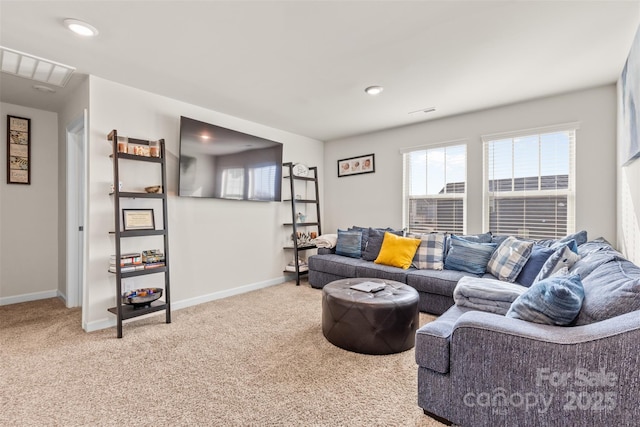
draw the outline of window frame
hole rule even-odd
[[[566,196],[567,202],[566,234],[574,233],[576,229],[576,149],[580,122],[573,122],[543,127],[484,135],[481,137],[483,146],[483,228],[485,232],[491,231],[490,226],[491,213],[490,208],[493,194],[498,193],[500,198],[514,198],[523,199],[537,197],[560,196]],[[517,138],[525,138],[534,136],[538,138],[538,151],[541,149],[540,139],[542,135],[564,132],[573,133],[569,141],[569,157],[568,180],[566,189],[517,191],[516,190],[496,192],[489,189],[489,145],[493,142],[511,139],[512,152],[511,157],[512,164],[514,163],[513,140]],[[543,177],[539,166],[538,171],[538,180]],[[518,237],[529,238],[529,234]],[[537,162],[543,162],[540,157]],[[511,180],[517,179],[512,175]]]
[[[408,233],[412,232],[410,228],[410,206],[409,201],[410,197],[416,198],[433,199],[461,199],[463,203],[462,214],[463,218],[462,223],[462,234],[466,234],[467,227],[468,199],[468,139],[453,140],[411,147],[400,150],[402,157],[403,185],[402,188],[402,219],[403,227]],[[407,166],[408,162],[408,157],[411,153],[419,151],[425,151],[445,148],[459,146],[464,147],[464,193],[459,193],[455,192],[440,194],[413,196],[409,195],[410,186]],[[450,233],[452,230],[433,230],[444,233]],[[447,184],[445,175],[445,189]]]

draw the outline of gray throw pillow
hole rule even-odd
[[[377,258],[381,248],[384,237],[384,232],[389,232],[396,235],[401,236],[403,235],[403,231],[374,229],[369,227],[368,232],[367,244],[365,249],[362,254],[362,259],[369,261],[373,261]]]

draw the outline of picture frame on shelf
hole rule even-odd
[[[155,222],[153,209],[122,209],[123,221],[123,231],[142,230],[155,230]]]
[[[337,164],[338,168],[338,177],[341,177],[375,172],[375,154],[370,154],[359,156],[338,160]]]
[[[15,116],[7,115],[7,184],[21,184],[30,185],[31,175],[31,158],[30,119]]]

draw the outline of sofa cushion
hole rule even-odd
[[[530,257],[516,279],[516,282],[527,287],[531,286],[545,263],[548,259],[555,251],[554,249],[545,247],[535,244],[533,245]]]
[[[601,264],[583,279],[585,296],[582,308],[576,321],[576,325],[583,325],[604,320],[640,309],[640,267],[625,259],[615,259],[608,262]]]
[[[565,267],[569,269],[580,259],[580,256],[571,249],[572,242],[567,242],[567,243],[559,247],[547,260],[534,280],[534,284],[542,280],[550,277],[555,273]]]
[[[411,270],[407,270],[406,283],[421,292],[436,294],[452,298],[455,287],[461,278],[467,276],[478,277],[470,273],[452,270]],[[495,278],[493,276],[486,274],[485,277]]]
[[[577,316],[581,308],[584,297],[584,289],[579,275],[571,275],[569,276],[556,276],[545,279],[533,284],[528,290],[514,301],[506,316],[514,318],[537,323],[561,326],[569,325]]]
[[[422,240],[417,250],[413,259],[413,266],[419,269],[425,269],[442,270],[444,266],[444,250],[446,235],[442,233],[427,233],[429,234],[415,235],[410,235],[408,236]]]
[[[369,263],[360,259],[346,257],[334,254],[329,254],[325,255],[311,255],[308,259],[309,270],[320,271],[320,272],[329,273],[343,277],[356,277],[356,266]]]
[[[406,283],[406,277],[408,272],[414,270],[410,268],[406,270],[401,268],[368,262],[366,261],[356,266],[355,276],[350,277],[367,278],[375,278],[387,280],[392,280],[404,283]]]
[[[448,254],[445,260],[445,269],[463,271],[480,275],[485,273],[488,262],[496,248],[498,244],[492,243],[476,243],[468,241],[455,235],[451,235],[451,246]]]
[[[501,280],[509,282],[514,282],[522,269],[527,262],[531,254],[533,242],[519,240],[514,237],[510,236],[501,243],[493,253],[487,265],[487,271]]]
[[[378,256],[373,263],[397,267],[404,269],[408,269],[411,265],[417,249],[421,242],[420,239],[398,236],[388,232],[385,232],[382,245]]]
[[[445,374],[449,372],[450,350],[450,336],[459,317],[466,312],[471,310],[463,307],[453,306],[434,321],[426,324],[417,330],[416,334],[415,349],[415,355],[416,363],[421,367],[427,368],[437,372]]]
[[[362,232],[356,230],[348,231],[342,230],[338,230],[337,235],[338,235],[335,252],[336,254],[353,258],[361,258],[361,246]]]
[[[384,237],[384,232],[389,232],[394,234],[398,236],[402,236],[404,232],[393,230],[383,230],[379,229],[369,228],[368,231],[367,245],[365,249],[362,254],[362,259],[369,261],[374,261],[377,257],[381,248]]]

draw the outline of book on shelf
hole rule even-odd
[[[130,266],[125,266],[120,269],[121,273],[131,272],[133,271],[144,270],[144,265],[128,265]],[[114,264],[109,266],[109,272],[115,273],[117,272],[116,265]]]
[[[152,263],[148,263],[144,264],[144,268],[147,269],[151,269],[155,268],[164,267],[165,266],[165,262],[156,262]]]
[[[142,258],[140,253],[128,253],[120,255],[120,266],[125,266],[142,264]],[[116,256],[111,254],[110,261],[110,265],[116,265]]]

